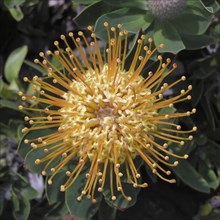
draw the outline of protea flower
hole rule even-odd
[[[34,76],[32,80],[24,76],[24,81],[32,84],[38,95],[30,96],[20,93],[22,100],[33,100],[39,103],[43,103],[47,107],[33,107],[19,106],[19,108],[35,112],[40,115],[36,117],[24,117],[32,127],[26,127],[21,131],[26,132],[47,129],[54,129],[54,133],[31,140],[27,139],[23,141],[35,149],[42,149],[46,155],[35,160],[35,165],[44,163],[43,175],[47,175],[47,170],[55,160],[59,159],[56,165],[50,168],[52,174],[48,180],[48,184],[53,184],[53,177],[66,166],[73,163],[73,159],[77,159],[78,163],[72,170],[66,170],[68,180],[60,186],[60,191],[65,191],[70,187],[85,168],[85,164],[90,164],[85,176],[85,185],[77,199],[80,201],[86,194],[95,203],[95,191],[101,192],[107,184],[110,188],[112,200],[116,200],[115,191],[120,192],[129,202],[132,198],[124,192],[122,181],[130,183],[132,187],[148,187],[147,183],[140,182],[140,174],[134,162],[135,157],[141,158],[149,167],[155,175],[167,182],[175,183],[175,179],[169,178],[171,171],[164,168],[163,164],[169,167],[178,165],[178,161],[169,162],[170,157],[186,159],[189,155],[177,155],[168,150],[168,143],[176,143],[183,146],[185,141],[193,138],[189,133],[196,131],[196,126],[187,131],[182,131],[180,125],[174,123],[172,119],[192,115],[196,110],[180,113],[163,114],[160,110],[164,108],[173,108],[173,104],[191,99],[189,93],[192,88],[191,84],[187,90],[181,90],[179,95],[168,99],[163,99],[163,93],[185,79],[185,75],[171,84],[165,83],[161,84],[165,78],[175,70],[177,66],[174,62],[169,70],[168,68],[171,64],[170,58],[163,63],[162,56],[158,56],[159,65],[155,72],[149,72],[146,79],[140,74],[150,58],[159,48],[152,48],[152,39],[148,38],[149,46],[144,46],[145,35],[142,35],[137,41],[136,50],[129,67],[125,68],[128,45],[128,33],[119,23],[118,28],[110,27],[106,21],[104,25],[107,31],[108,39],[108,47],[106,51],[106,61],[102,58],[96,35],[91,26],[88,27],[93,41],[89,43],[82,32],[78,32],[78,37],[74,37],[73,33],[69,33],[69,38],[61,35],[62,40],[66,46],[65,50],[60,48],[58,41],[53,42],[57,48],[55,52],[47,51],[47,55],[54,57],[64,68],[65,72],[61,71],[53,65],[44,53],[40,52],[41,61],[37,59],[33,61],[43,67],[48,72],[48,77],[42,77]],[[75,51],[71,49],[70,40],[77,49],[78,57]],[[86,44],[86,51],[81,45]],[[165,47],[161,43],[160,48]],[[50,83],[47,78],[51,79]]]

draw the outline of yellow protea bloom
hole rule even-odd
[[[182,131],[180,125],[174,123],[172,119],[192,115],[196,110],[180,113],[163,114],[158,111],[166,107],[172,108],[173,104],[191,99],[189,93],[192,88],[191,84],[187,90],[181,90],[179,95],[168,99],[163,99],[163,93],[185,79],[185,75],[171,84],[166,83],[160,84],[177,66],[174,62],[170,69],[166,68],[171,64],[170,58],[163,63],[162,56],[158,56],[159,65],[155,72],[149,72],[147,77],[143,78],[140,74],[150,58],[159,48],[164,48],[163,43],[157,48],[152,48],[152,39],[148,38],[148,46],[144,46],[145,35],[142,35],[137,41],[135,53],[129,67],[125,69],[125,64],[128,46],[128,33],[119,23],[118,28],[110,27],[106,21],[104,25],[108,36],[108,47],[106,51],[106,61],[103,60],[96,36],[91,26],[87,27],[91,34],[92,42],[88,43],[82,31],[78,32],[78,37],[74,37],[73,33],[69,33],[69,38],[61,35],[62,40],[66,46],[65,50],[60,48],[58,41],[53,42],[57,48],[55,52],[47,51],[47,55],[54,57],[65,69],[66,74],[54,66],[44,53],[40,52],[41,61],[37,59],[35,61],[47,71],[49,77],[42,77],[34,76],[32,80],[25,76],[23,81],[31,83],[39,95],[29,96],[19,92],[23,100],[33,100],[37,102],[46,104],[47,108],[19,106],[19,108],[39,113],[38,117],[24,117],[32,127],[24,127],[23,132],[35,131],[54,128],[54,133],[31,140],[25,139],[25,143],[36,149],[42,148],[45,153],[44,157],[36,159],[35,164],[47,163],[41,173],[46,176],[46,170],[56,158],[61,158],[59,163],[51,168],[52,175],[48,178],[48,184],[52,184],[54,176],[63,169],[65,165],[71,164],[74,158],[78,158],[78,163],[73,170],[67,170],[68,180],[60,186],[60,191],[66,191],[74,182],[81,173],[86,163],[91,164],[85,175],[85,185],[77,199],[80,201],[85,194],[95,202],[95,191],[101,192],[108,181],[111,193],[111,199],[116,200],[115,192],[119,191],[129,202],[132,198],[124,192],[122,184],[122,176],[134,187],[147,187],[148,183],[143,183],[139,180],[141,176],[134,162],[134,158],[139,157],[146,163],[155,175],[168,182],[174,183],[175,179],[168,178],[172,171],[164,169],[161,165],[172,166],[178,165],[178,161],[169,162],[169,157],[187,159],[188,155],[180,156],[168,151],[168,142],[184,145],[184,140],[192,140],[192,136],[188,134],[196,130],[196,126],[187,131]],[[71,49],[70,42],[76,47],[76,51]],[[160,138],[160,144],[155,140]],[[124,165],[124,172],[120,169]],[[48,78],[53,80],[48,83]],[[83,44],[87,47],[85,51]]]

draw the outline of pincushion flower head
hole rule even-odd
[[[69,32],[69,37],[60,36],[66,47],[62,49],[57,41],[53,42],[57,49],[53,52],[48,50],[46,54],[40,52],[41,59],[34,61],[47,71],[48,77],[42,77],[34,76],[32,80],[24,76],[24,81],[30,83],[35,89],[37,95],[29,96],[19,92],[22,100],[39,103],[38,107],[23,105],[18,108],[34,112],[38,115],[33,117],[26,116],[25,120],[32,126],[23,128],[24,133],[32,131],[37,133],[42,130],[53,129],[52,133],[45,135],[40,135],[33,139],[25,139],[24,143],[36,150],[42,151],[43,155],[32,162],[37,166],[42,165],[42,174],[46,176],[49,172],[48,185],[53,184],[54,177],[65,169],[67,178],[60,186],[60,191],[67,191],[80,175],[84,175],[84,184],[77,198],[78,202],[85,197],[91,198],[92,202],[96,202],[95,193],[102,192],[105,187],[109,187],[111,200],[117,200],[116,193],[120,193],[128,201],[132,200],[131,196],[125,192],[123,185],[124,181],[134,188],[148,186],[147,182],[141,182],[141,175],[137,166],[134,162],[135,158],[140,158],[150,169],[153,173],[163,180],[175,184],[175,179],[169,177],[171,171],[167,168],[178,165],[177,158],[186,159],[189,155],[176,155],[167,148],[169,143],[184,145],[186,140],[192,140],[191,132],[196,131],[196,126],[187,131],[181,130],[181,126],[175,123],[173,119],[188,116],[195,113],[195,109],[181,113],[175,112],[163,114],[161,110],[165,108],[173,108],[174,104],[191,99],[190,92],[192,85],[185,90],[181,90],[179,95],[167,99],[163,99],[163,93],[186,79],[184,75],[170,85],[163,80],[176,69],[177,65],[167,58],[164,63],[161,55],[158,56],[158,66],[155,72],[149,72],[146,78],[142,77],[141,73],[149,60],[159,47],[153,49],[151,37],[148,41],[148,46],[144,45],[145,39],[144,34],[137,40],[135,53],[129,66],[125,68],[125,63],[128,50],[128,32],[119,24],[117,28],[110,27],[106,21],[104,24],[108,37],[106,53],[106,62],[102,57],[96,36],[91,26],[87,27],[91,34],[92,41],[88,42],[82,31],[78,32],[78,37]],[[48,55],[52,56],[61,64],[65,71],[60,70],[49,60]],[[77,51],[71,49],[71,42],[75,46]],[[165,47],[162,43],[159,48]],[[86,51],[82,45],[86,45]],[[176,159],[170,161],[171,157]]]

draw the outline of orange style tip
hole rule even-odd
[[[46,175],[46,171],[42,171],[41,173],[44,177]]]
[[[51,185],[52,184],[52,180],[48,180],[48,184]]]
[[[60,191],[63,192],[65,191],[65,186],[63,185],[60,186]]]
[[[116,200],[116,196],[112,196],[111,200],[112,199],[114,202]]]
[[[147,183],[143,183],[142,185],[144,188],[148,187],[148,184]]]
[[[48,153],[49,150],[46,148],[44,149],[44,153]]]
[[[174,162],[174,166],[176,166],[180,163],[177,161],[176,161]]]
[[[118,162],[116,165],[116,168],[120,168],[120,164]]]
[[[162,56],[160,55],[158,55],[158,60],[162,60]]]
[[[168,175],[172,174],[170,173],[172,172],[168,170],[166,173]]]
[[[65,38],[65,36],[64,35],[60,35],[60,37],[63,41]]]
[[[47,53],[47,55],[51,55],[53,53],[49,50],[45,53]]]
[[[164,44],[160,44],[159,47],[160,48],[165,48],[165,45]]]
[[[117,26],[119,29],[122,28],[122,24],[118,24]]]
[[[193,86],[191,85],[189,85],[188,88],[190,90],[192,90]]]
[[[175,62],[173,65],[173,68],[177,68],[177,64]]]
[[[86,195],[86,191],[84,189],[81,193],[82,195]]]
[[[193,131],[197,131],[197,127],[195,125],[192,129]]]
[[[23,110],[23,106],[21,105],[19,105],[18,108],[19,110]]]
[[[118,175],[120,177],[124,176],[123,175],[123,173],[119,172]]]
[[[192,111],[192,113],[196,113],[196,108],[193,108]]]
[[[176,180],[175,179],[171,179],[170,182],[171,183],[176,183]]]
[[[66,171],[66,175],[69,176],[71,175],[71,172],[70,171]]]
[[[39,60],[38,59],[34,59],[34,63],[38,64],[39,62]]]
[[[139,179],[141,176],[138,172],[136,175],[136,179],[137,177]]]
[[[96,202],[96,199],[92,199],[92,203],[95,204],[96,204],[97,200]]]
[[[54,41],[54,45],[57,46],[59,45],[59,42],[58,41]]]
[[[55,168],[51,168],[50,170],[52,173],[55,172]]]
[[[28,144],[29,142],[28,138],[27,140],[26,138],[24,141],[25,144]]]
[[[92,31],[92,26],[89,25],[87,28],[89,31]]]
[[[29,80],[28,77],[23,77],[23,81],[26,82]]]
[[[137,188],[138,186],[135,182],[133,185],[134,188]]]
[[[81,31],[79,31],[78,34],[79,36],[83,36],[83,32]]]
[[[108,22],[104,22],[104,27],[108,27],[109,26]]]
[[[102,192],[103,191],[102,187],[99,187],[98,190],[98,192]]]
[[[184,77],[183,75],[181,78],[182,81],[185,81],[186,79],[185,75]]]
[[[37,165],[40,163],[40,159],[36,159],[34,163]]]
[[[63,157],[67,157],[67,153],[63,153],[62,156]]]
[[[77,198],[77,202],[78,200],[80,202],[82,199],[81,195],[80,197],[79,195]]]
[[[24,95],[23,94],[23,92],[19,91],[18,94],[20,96]]]
[[[189,157],[190,156],[186,154],[182,157],[184,157],[184,159],[188,159]]]
[[[40,57],[43,57],[44,55],[43,51],[42,53],[41,51],[39,54]]]
[[[129,201],[133,200],[132,199],[132,197],[128,196],[127,199]]]
[[[184,141],[180,141],[180,145],[182,146],[186,143]]]
[[[191,134],[188,138],[189,140],[193,140],[193,136]]]
[[[151,43],[152,43],[153,39],[152,41],[152,38],[148,38],[148,42]]]
[[[91,197],[91,195],[87,195],[87,198],[90,199]]]
[[[165,156],[164,158],[167,162],[169,160],[169,156]]]

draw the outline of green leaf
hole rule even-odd
[[[149,27],[151,23],[153,18],[142,10],[136,9],[123,8],[123,9],[116,10],[110,13],[106,14],[102,16],[96,21],[95,29],[96,35],[102,39],[107,39],[107,34],[105,29],[103,25],[105,23],[103,22],[108,22],[111,28],[112,25],[113,26],[117,27],[118,23],[123,24],[123,29],[125,29],[132,33],[136,33],[138,31],[142,28],[144,30]]]
[[[210,166],[209,166],[204,162],[206,161],[200,161],[199,164],[199,171],[201,175],[202,175],[209,185],[209,187],[215,190],[219,186],[219,182],[218,178],[215,173]]]
[[[90,4],[97,1],[98,0],[74,0],[75,3],[82,4]]]
[[[108,12],[112,9],[112,7],[108,5],[104,2],[103,1],[99,1],[92,4],[87,7],[74,18],[74,21],[80,26],[84,27],[89,25],[93,25],[100,16]]]
[[[35,160],[37,159],[41,159],[48,155],[48,154],[52,153],[52,151],[47,153],[44,152],[43,148],[36,148],[38,149],[33,149],[29,152],[28,153],[25,158],[25,163],[27,168],[31,171],[36,173],[41,174],[41,173],[44,169],[44,168],[48,161],[41,163],[37,165],[35,164]],[[51,174],[51,173],[50,169],[54,167],[60,161],[61,157],[57,156],[50,164],[45,171],[46,171],[47,174]],[[50,146],[47,146],[48,150]]]
[[[106,0],[102,0],[105,2],[110,5],[112,5],[116,7],[125,8],[125,7],[132,8],[136,8],[144,10],[148,9],[147,8],[146,0],[125,0],[127,1],[123,0],[110,0],[112,1]]]
[[[115,183],[115,178],[113,174],[113,182],[114,196],[116,196],[116,200],[112,200],[112,196],[110,188],[110,172],[111,171],[107,170],[108,175],[106,177],[105,184],[103,188],[103,193],[106,203],[110,206],[114,208],[125,209],[135,205],[137,198],[138,195],[140,191],[140,187],[136,188],[135,189],[131,183],[127,183],[127,179],[123,181],[123,179],[121,179],[122,186],[124,193],[126,196],[130,196],[132,199],[133,200],[129,201],[125,198],[124,197],[121,192],[117,191],[117,189]],[[120,172],[125,173],[122,168],[120,168]],[[141,178],[139,180],[141,183]]]
[[[87,199],[86,196],[79,202],[77,199],[77,197],[81,194],[81,190],[82,191],[86,181],[85,173],[81,173],[71,187],[66,191],[65,196],[66,204],[70,212],[77,220],[84,219],[88,219],[92,217],[96,213],[99,208],[100,203],[102,198],[101,193],[96,193],[97,191],[96,189],[95,193],[95,199],[97,200],[96,204],[93,204],[91,200],[92,199]]]
[[[52,207],[48,214],[47,214],[45,219],[48,220],[59,220],[63,217],[68,213],[68,210],[65,203],[61,201],[60,201],[54,206],[56,207]]]
[[[5,76],[8,82],[13,82],[11,81],[16,80],[18,79],[18,75],[20,71],[22,65],[26,56],[28,51],[28,47],[26,46],[22,46],[22,47],[15,49],[9,56],[6,61],[5,67],[4,68]]]
[[[170,52],[175,54],[184,49],[185,49],[185,47],[179,34],[172,24],[168,22],[161,22],[157,21],[155,25],[155,32],[153,37],[154,39],[155,45],[158,46],[162,43],[165,44],[165,48],[157,50],[160,52]]]
[[[115,220],[116,218],[117,209],[115,208],[111,208],[113,207],[108,206],[104,199],[101,202],[98,213],[99,215],[99,219],[102,220]]]
[[[200,35],[204,33],[207,29],[211,22],[211,17],[207,18],[207,17],[194,14],[187,12],[185,12],[179,17],[173,20],[172,23],[178,31],[189,35]]]
[[[14,102],[7,100],[1,99],[0,102],[0,108],[6,107],[7,108],[12,109],[16,111],[21,111],[18,109],[18,105]]]
[[[47,135],[51,134],[54,131],[51,129],[46,129],[44,130],[34,131],[30,131],[24,134],[22,138],[19,143],[18,148],[18,154],[23,158],[25,158],[29,151],[30,152],[32,150],[32,146],[31,148],[30,144],[25,144],[24,141],[26,139],[30,140],[33,139]]]
[[[29,200],[25,197],[21,197],[19,200],[19,210],[13,210],[13,215],[16,220],[27,220],[30,212],[30,205]]]
[[[44,75],[48,74],[47,73],[45,69],[44,69],[40,66],[30,61],[26,60],[24,60],[24,63],[29,66],[36,70]]]
[[[175,174],[186,184],[192,188],[198,191],[205,193],[209,193],[210,191],[209,185],[205,179],[201,176],[189,162],[185,160],[181,160],[180,162],[179,160],[179,164],[177,167],[173,167],[172,169]]]
[[[66,182],[67,178],[65,171],[61,171],[55,175],[53,179],[53,183],[50,185],[47,184],[47,181],[49,177],[47,179],[45,182],[46,195],[48,200],[50,204],[52,204],[58,201],[64,201],[64,192],[61,192],[60,190],[60,186],[64,184]]]
[[[4,0],[4,3],[7,8],[13,8],[14,6],[18,6],[24,3],[26,0]]]
[[[13,18],[17,21],[21,21],[24,17],[23,13],[20,7],[18,6],[13,7],[15,8],[9,8],[9,11]]]
[[[12,191],[12,198],[11,196],[13,205],[13,210],[17,212],[18,211],[20,210],[19,204],[19,200],[16,194]]]
[[[205,35],[188,35],[181,33],[181,37],[184,44],[186,48],[186,49],[190,50],[195,49],[199,49],[203,47],[207,46],[214,43],[215,41],[216,40],[212,37]]]
[[[214,1],[201,0],[200,1],[206,10],[211,13],[216,13],[219,9],[220,7],[217,1],[213,0]]]

